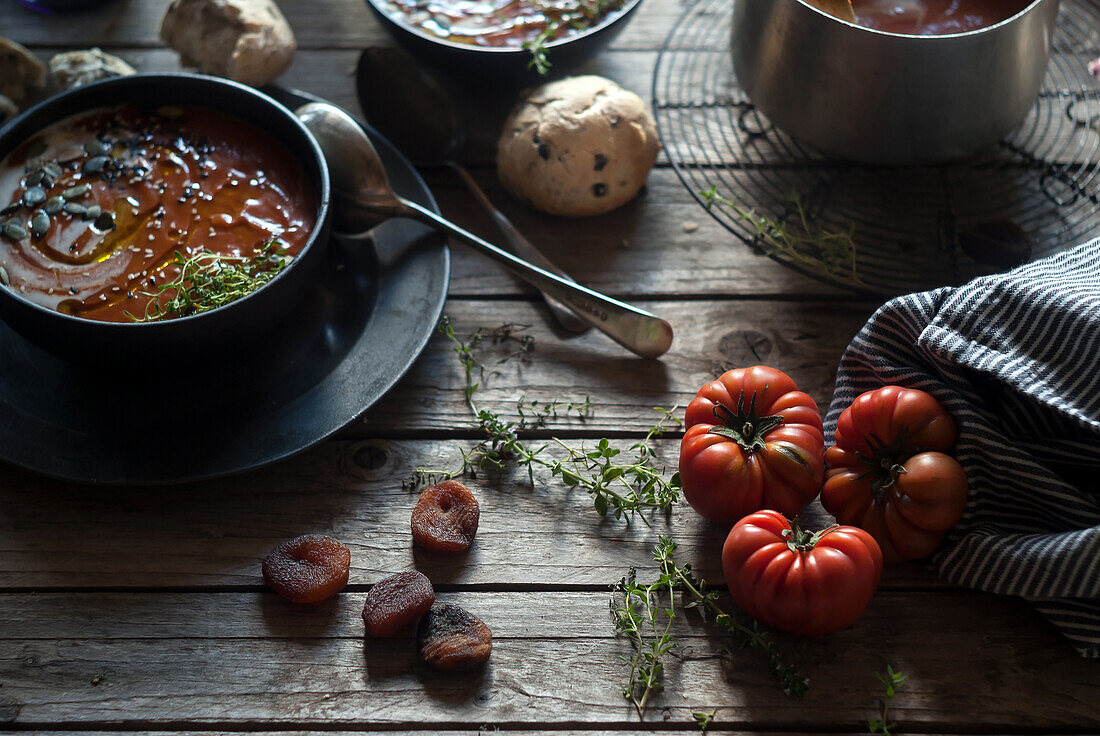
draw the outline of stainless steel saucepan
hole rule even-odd
[[[797,139],[833,155],[867,163],[914,164],[938,162],[965,156],[995,143],[1023,120],[1037,97],[1047,67],[1059,0],[1035,0],[1014,16],[998,24],[960,34],[936,36],[899,35],[868,29],[830,15],[801,0],[735,0],[732,39],[733,64],[738,83],[771,122]]]

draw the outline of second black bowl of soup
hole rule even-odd
[[[399,43],[443,72],[452,74],[490,76],[530,83],[541,79],[531,45],[543,48],[540,58],[549,63],[546,71],[558,77],[596,54],[622,30],[642,0],[567,0],[550,4],[521,0],[366,0],[368,6]]]
[[[261,92],[226,80],[191,74],[156,74],[117,78],[75,89],[39,104],[0,130],[0,318],[36,344],[69,359],[105,362],[197,356],[257,338],[272,329],[293,307],[320,260],[328,238],[329,175],[320,147],[292,112]]]

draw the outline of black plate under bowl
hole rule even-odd
[[[359,417],[393,386],[420,354],[436,326],[446,298],[450,261],[445,239],[420,224],[393,219],[376,228],[369,239],[352,241],[333,236],[312,284],[304,291],[301,302],[270,336],[182,366],[152,370],[141,364],[99,372],[62,360],[28,342],[0,322],[0,459],[43,474],[75,481],[118,484],[162,484],[209,478],[266,465],[308,448]],[[386,140],[364,125],[379,152],[396,191],[436,210],[434,199],[414,169]],[[290,108],[319,99],[299,92],[272,88],[265,91]]]
[[[366,4],[396,41],[412,53],[449,75],[478,78],[488,76],[529,84],[544,81],[529,65],[531,54],[527,49],[478,46],[446,40],[392,19],[380,6],[381,0],[366,0]],[[551,64],[551,76],[560,76],[592,57],[612,40],[624,27],[642,0],[625,0],[623,7],[597,25],[573,36],[546,44],[547,57]]]

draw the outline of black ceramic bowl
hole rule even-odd
[[[142,74],[105,80],[70,90],[38,104],[0,128],[0,160],[23,141],[53,123],[89,110],[126,104],[154,108],[164,105],[201,107],[229,114],[268,133],[299,161],[316,197],[316,222],[300,253],[271,281],[246,296],[216,309],[183,318],[141,323],[108,323],[70,316],[29,301],[11,288],[0,287],[0,318],[29,340],[64,358],[108,365],[117,361],[197,358],[265,335],[290,311],[319,263],[328,240],[330,187],[328,168],[318,143],[291,111],[268,96],[249,87],[220,78],[191,74]]]
[[[383,8],[385,0],[366,0],[368,6],[397,42],[414,54],[449,74],[488,76],[532,83],[541,79],[528,65],[532,55],[527,49],[480,46],[446,40],[392,18]],[[551,72],[556,77],[568,71],[594,55],[606,45],[625,27],[626,23],[642,0],[625,0],[623,7],[608,16],[598,25],[572,36],[546,44],[547,57],[552,65]]]

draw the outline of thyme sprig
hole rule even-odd
[[[127,311],[127,316],[136,321],[147,321],[188,316],[217,308],[246,296],[271,280],[282,271],[291,260],[284,245],[273,238],[251,256],[231,256],[217,254],[205,249],[187,256],[177,251],[165,267],[175,266],[179,272],[172,280],[157,286],[155,291],[139,293],[149,298],[143,316],[137,317]]]
[[[596,25],[611,11],[621,9],[626,0],[581,0],[575,3],[546,3],[541,6],[542,13],[548,19],[545,27],[534,39],[524,42],[521,46],[532,55],[526,67],[536,71],[538,75],[545,76],[552,66],[548,58],[546,45],[550,42],[556,40],[563,29],[581,31]]]
[[[476,477],[481,471],[504,472],[511,466],[526,469],[530,485],[535,485],[534,473],[537,466],[549,470],[552,477],[560,477],[568,487],[582,489],[593,497],[593,506],[602,517],[613,514],[616,519],[648,509],[668,510],[679,500],[680,488],[678,473],[666,480],[664,469],[657,466],[652,441],[681,422],[672,409],[654,408],[662,415],[642,440],[630,446],[627,458],[605,438],[594,445],[575,447],[553,437],[545,444],[535,445],[522,438],[522,433],[545,427],[547,423],[563,414],[572,415],[583,421],[591,415],[591,402],[587,396],[582,402],[537,401],[522,397],[516,401],[517,419],[510,419],[490,410],[478,407],[475,397],[485,380],[498,366],[512,359],[527,359],[534,348],[534,338],[524,333],[528,326],[507,324],[491,330],[479,328],[464,338],[459,336],[446,316],[440,323],[440,332],[450,341],[464,371],[464,397],[483,438],[468,450],[462,451],[460,467],[449,470],[418,468],[404,484],[409,489],[458,477]],[[510,343],[515,348],[491,365],[485,365],[478,359],[477,348],[487,340],[497,344]],[[563,452],[563,456],[553,457],[550,447]]]
[[[545,76],[549,71],[552,65],[547,56],[546,44],[554,38],[559,31],[560,25],[556,22],[551,22],[533,39],[523,43],[522,47],[530,53],[531,57],[527,65],[527,69],[534,69],[539,76]]]
[[[663,657],[673,648],[671,629],[676,614],[675,585],[666,571],[654,582],[643,585],[636,580],[636,569],[632,568],[616,587],[619,598],[612,597],[611,612],[616,630],[630,640],[634,655],[620,657],[629,667],[628,683],[622,693],[635,707],[642,718],[650,697],[663,689]],[[661,609],[661,600],[667,600],[667,608]],[[663,614],[664,626],[660,624]]]
[[[884,687],[883,697],[879,700],[880,712],[879,717],[867,718],[868,727],[870,734],[881,734],[885,736],[892,736],[892,731],[898,724],[890,723],[888,717],[889,707],[897,692],[907,681],[907,675],[895,672],[891,666],[887,665],[885,673],[875,673],[877,677]]]
[[[632,568],[616,587],[610,605],[612,620],[617,632],[628,638],[632,645],[634,655],[622,658],[629,667],[628,682],[623,692],[642,716],[651,696],[663,689],[664,656],[674,649],[672,623],[677,614],[676,593],[680,594],[682,610],[697,609],[704,621],[709,620],[744,645],[760,649],[769,660],[772,673],[789,696],[801,699],[808,687],[808,680],[799,674],[796,668],[785,661],[771,635],[741,611],[728,614],[717,603],[719,593],[708,588],[705,580],[695,576],[689,563],[679,567],[675,560],[676,543],[670,538],[662,535],[653,549],[652,557],[658,564],[659,575],[656,581],[646,584],[638,583],[636,570]],[[658,602],[667,599],[667,608],[663,608]]]
[[[670,425],[681,426],[682,422],[672,410],[654,406],[653,410],[663,415],[651,428],[644,439],[628,448],[634,454],[625,461],[615,461],[622,452],[611,446],[607,439],[600,439],[594,448],[574,448],[555,438],[552,440],[567,454],[565,459],[543,464],[550,468],[552,476],[561,477],[564,483],[571,488],[580,487],[593,496],[594,507],[601,516],[606,516],[613,507],[616,520],[626,514],[649,508],[668,509],[678,501],[681,489],[678,472],[666,481],[663,468],[655,467],[651,441],[668,431]]]
[[[699,193],[708,209],[718,206],[726,208],[738,219],[747,223],[753,228],[756,243],[768,254],[780,254],[808,270],[827,276],[848,280],[856,284],[863,283],[858,273],[854,240],[854,224],[846,230],[832,230],[817,224],[808,213],[799,192],[792,190],[785,195],[787,213],[779,219],[773,219],[752,208],[719,194],[715,185],[708,190]]]

